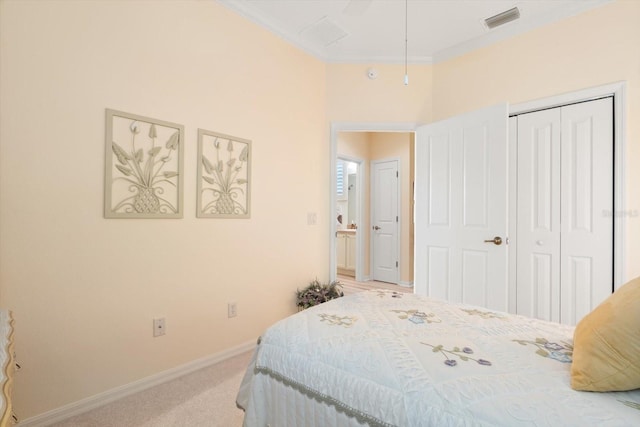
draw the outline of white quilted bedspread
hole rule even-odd
[[[245,409],[245,426],[324,426],[332,413],[353,425],[392,426],[640,426],[640,390],[614,393],[576,392],[569,387],[573,328],[566,326],[492,311],[477,307],[450,304],[411,294],[401,294],[388,291],[368,291],[337,299],[303,311],[276,323],[263,334],[238,396],[238,405]],[[329,424],[344,425],[344,421],[334,421]]]

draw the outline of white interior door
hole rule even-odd
[[[392,283],[398,283],[398,267],[399,263],[398,254],[398,207],[399,203],[398,192],[398,160],[393,160],[372,162],[371,185],[371,220],[372,228],[371,233],[372,255],[372,279]]]
[[[455,302],[462,302],[504,311],[508,310],[508,290],[507,205],[508,185],[507,104],[502,104],[418,128],[416,135],[416,175],[415,274],[415,292]]]

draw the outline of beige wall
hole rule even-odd
[[[625,156],[627,213],[640,210],[640,169],[636,166],[640,162],[640,19],[640,0],[621,0],[596,9],[434,66],[433,117],[437,120],[500,102],[518,103],[619,81],[627,81],[627,124]],[[640,217],[627,215],[625,259],[627,280],[640,275]]]
[[[640,36],[640,2],[633,0],[619,0],[571,18],[541,28],[439,64],[434,68],[434,120],[439,120],[457,114],[500,102],[518,103],[623,80],[629,81],[629,106],[637,108],[637,81],[640,71],[640,57],[637,53]]]
[[[293,291],[313,278],[327,278],[329,266],[329,123],[333,121],[384,123],[394,122],[425,123],[503,101],[515,103],[621,80],[628,81],[626,150],[627,210],[640,209],[640,169],[632,167],[640,161],[640,71],[640,1],[620,1],[437,65],[409,66],[410,86],[402,85],[403,65],[377,65],[379,79],[368,80],[365,64],[323,64],[211,1],[161,2],[104,2],[0,0],[0,305],[15,310],[17,347],[23,369],[16,379],[15,407],[23,419],[255,339],[268,324],[294,311]],[[103,220],[104,108],[114,108],[185,125],[185,217],[179,220]],[[196,129],[200,127],[253,140],[252,218],[248,220],[195,220],[195,183]],[[640,276],[640,217],[628,218],[626,259],[628,277]],[[151,318],[166,315],[168,335],[151,338]],[[226,303],[238,301],[239,317],[226,319]],[[307,212],[318,213],[318,226],[306,226]]]
[[[432,115],[432,95],[433,65],[413,65],[409,67],[410,84],[406,87],[403,82],[404,76],[404,66],[384,64],[327,64],[327,119],[331,121],[387,123],[391,122],[410,123],[427,123],[431,121]],[[378,70],[378,77],[374,80],[367,78],[367,70],[372,66]]]
[[[217,352],[255,340],[267,325],[295,311],[294,291],[314,278],[328,279],[329,136],[325,118],[325,65],[212,1],[3,1],[0,12],[0,108],[0,306],[13,309],[16,321],[16,346],[22,369],[15,382],[15,410],[24,419]],[[184,218],[168,220],[103,219],[105,108],[112,108],[186,125],[185,159]],[[250,220],[195,219],[197,132],[198,127],[253,140],[252,209]],[[152,338],[152,318],[166,316],[167,336]],[[239,317],[227,319],[228,301],[237,301]],[[318,226],[307,226],[307,212],[318,213]]]

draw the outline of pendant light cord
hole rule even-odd
[[[405,69],[404,84],[408,86],[408,0],[405,0]]]

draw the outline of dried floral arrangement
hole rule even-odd
[[[338,281],[333,281],[327,284],[323,284],[316,278],[306,287],[302,289],[298,289],[296,293],[298,310],[301,310],[323,303],[330,300],[344,296],[344,293],[341,289],[343,285]]]

